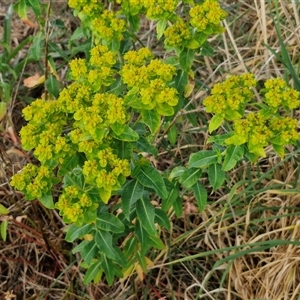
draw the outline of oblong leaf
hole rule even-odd
[[[179,57],[179,61],[180,65],[184,71],[189,72],[190,68],[191,69],[195,54],[195,50],[193,49],[189,49],[185,48],[184,50],[180,52]]]
[[[189,188],[193,186],[199,179],[201,177],[202,173],[201,169],[197,168],[189,168],[180,176],[179,181],[182,185],[183,187],[188,189]]]
[[[151,145],[149,141],[145,138],[144,137],[140,137],[138,141],[135,142],[135,147],[142,152],[145,152],[151,154],[155,156],[157,156],[158,152],[157,148],[155,146]]]
[[[94,240],[90,241],[82,248],[81,255],[85,262],[89,265],[92,261],[97,255],[99,251],[99,249],[97,245]]]
[[[203,185],[198,181],[192,188],[193,191],[196,199],[197,201],[198,206],[201,212],[202,211],[205,209],[207,202],[207,192]]]
[[[138,240],[140,244],[140,250],[142,254],[142,255],[146,255],[147,252],[151,246],[151,242],[150,241],[148,232],[144,229],[141,223],[142,222],[141,220],[137,222],[135,228],[135,233]],[[133,249],[132,249],[133,251],[135,250]],[[132,256],[132,253],[131,254]]]
[[[213,188],[213,191],[217,190],[220,186],[221,187],[225,179],[225,172],[221,169],[221,165],[217,163],[215,164],[211,164],[208,168],[208,177],[209,181]]]
[[[155,209],[151,203],[150,204],[150,199],[145,198],[147,199],[139,199],[136,204],[136,210],[138,218],[142,224],[143,228],[151,235],[156,233],[156,228],[154,223],[155,215]]]
[[[134,142],[138,140],[139,139],[139,135],[130,127],[128,126],[124,126],[124,131],[120,134],[118,135],[112,132],[112,136],[116,139],[118,140],[130,142]]]
[[[218,115],[214,115],[210,121],[209,122],[209,133],[210,133],[220,127],[224,119],[222,116]]]
[[[166,184],[168,191],[168,197],[162,199],[162,204],[161,208],[165,211],[168,211],[174,203],[178,197],[179,195],[179,188],[178,184],[173,184],[170,182],[166,182]]]
[[[143,122],[148,126],[151,132],[152,133],[156,133],[159,128],[160,124],[160,118],[161,120],[159,113],[155,110],[141,110],[141,114]]]
[[[85,235],[89,233],[93,228],[94,227],[90,224],[86,224],[80,227],[79,227],[74,224],[73,224],[71,225],[64,230],[68,233],[66,233],[66,237],[65,238],[67,242],[73,242],[75,239],[80,238]]]
[[[84,284],[86,284],[86,285],[96,278],[100,271],[101,274],[103,271],[101,267],[102,260],[98,260],[91,264],[86,273],[84,277]]]
[[[162,198],[167,198],[168,194],[164,181],[161,175],[157,170],[152,167],[148,166],[144,166],[140,171],[137,179],[143,186],[154,189],[157,194]]]
[[[155,223],[157,223],[161,226],[166,228],[169,232],[171,228],[171,226],[170,221],[166,213],[161,209],[155,208]]]
[[[202,168],[206,167],[211,164],[217,163],[218,159],[218,154],[215,152],[211,150],[203,150],[192,154],[189,159],[188,166],[189,164],[189,168]]]
[[[48,192],[50,193],[44,194],[38,199],[46,208],[50,209],[54,209],[55,207],[53,200],[53,198],[52,193]]]
[[[96,244],[97,244],[100,251],[101,252],[106,256],[112,259],[116,259],[116,256],[115,251],[113,247],[112,240],[112,236],[109,232],[100,230],[98,230],[96,231],[95,240]]]
[[[110,231],[116,233],[120,233],[124,232],[125,227],[121,220],[119,219],[115,216],[111,214],[106,212],[102,212],[97,215],[96,222],[96,226],[100,229],[106,231]]]
[[[123,189],[121,195],[122,202],[121,203],[124,215],[128,220],[131,211],[130,210],[132,206],[136,201],[142,197],[144,191],[144,187],[140,184],[138,180],[134,179],[130,181],[129,181],[125,184]]]
[[[244,152],[244,148],[243,146],[235,145],[231,145],[227,148],[226,152],[222,168],[223,171],[228,171],[232,169],[236,164],[243,156]]]

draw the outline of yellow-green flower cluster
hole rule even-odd
[[[298,141],[300,136],[298,132],[297,131],[297,120],[289,117],[280,117],[276,116],[278,117],[272,117],[269,122],[268,126],[272,130],[273,134],[273,138],[271,142],[274,144],[279,145],[291,145]]]
[[[113,40],[117,40],[119,41],[123,39],[123,33],[126,29],[126,24],[125,20],[118,18],[116,14],[112,11],[106,10],[104,10],[100,16],[94,18],[91,22],[91,29],[94,35],[100,39],[103,39],[109,42]]]
[[[105,203],[111,195],[111,191],[119,189],[121,186],[122,177],[124,178],[130,175],[131,171],[129,161],[125,159],[121,159],[117,157],[117,156],[110,147],[106,148],[98,151],[97,155],[90,159],[85,161],[83,168],[83,173],[87,182],[92,184],[96,184],[97,188],[104,190],[106,195],[107,199],[102,199]]]
[[[274,78],[266,81],[265,86],[264,93],[265,91],[265,97],[264,102],[275,112],[281,107],[287,110],[291,110],[300,107],[300,94],[297,90],[290,88],[284,80],[280,78]]]
[[[164,42],[167,47],[171,47],[176,48],[184,47],[187,42],[192,38],[192,35],[191,30],[187,23],[186,23],[181,19],[175,23],[164,31],[165,38],[166,38]]]
[[[221,116],[225,119],[231,120],[242,117],[244,110],[245,104],[249,102],[253,96],[253,91],[250,89],[256,85],[256,81],[252,74],[244,74],[240,76],[231,76],[226,80],[224,82],[215,84],[211,91],[211,95],[206,98],[203,102],[207,112],[213,113]]]
[[[89,61],[85,59],[73,59],[70,63],[71,78],[77,81],[75,88],[77,87],[79,89],[76,93],[81,95],[85,92],[86,93],[83,98],[90,99],[87,94],[88,92],[100,90],[101,86],[109,86],[114,80],[114,72],[112,68],[116,63],[116,53],[109,51],[108,47],[103,45],[98,45],[91,49],[90,54],[91,55]],[[81,86],[78,87],[78,82],[85,84],[84,89],[86,91],[80,91]],[[72,89],[71,91],[73,95],[71,98],[77,97]]]
[[[263,116],[262,114],[258,113],[249,113],[245,119],[237,120],[234,121],[234,134],[235,134],[234,138],[230,138],[226,140],[227,145],[232,143],[236,145],[240,145],[248,142],[251,147],[258,146],[262,147],[267,146],[270,140],[273,136],[272,130],[268,126],[268,119]]]
[[[141,12],[144,7],[144,4],[145,0],[116,0],[116,4],[117,3],[122,5],[122,10],[125,12],[129,13],[133,16]]]
[[[27,164],[21,171],[13,176],[11,180],[10,184],[17,189],[25,193],[27,200],[31,200],[40,198],[46,192],[52,188],[53,182],[53,176],[52,172],[50,168],[46,166],[37,167],[37,166],[31,164]]]
[[[148,110],[157,109],[161,115],[169,115],[173,113],[173,108],[178,102],[177,89],[169,87],[169,83],[176,73],[176,67],[169,65],[158,59],[153,59],[147,65],[147,62],[152,55],[148,48],[143,48],[137,51],[130,51],[124,56],[125,63],[120,72],[123,81],[128,87],[130,89],[129,94],[135,94],[135,101],[127,103],[128,105],[138,109],[143,109]]]
[[[93,18],[99,15],[103,9],[103,4],[98,0],[69,0],[68,3],[68,5],[76,11],[79,12],[79,17],[84,20],[86,17],[91,18]]]
[[[204,0],[204,2],[191,8],[189,13],[191,18],[189,23],[199,32],[203,32],[209,34],[213,34],[222,32],[222,27],[218,24],[226,18],[227,14],[220,6],[217,0]]]
[[[73,143],[77,143],[82,142],[86,144],[88,139],[86,137],[90,136],[97,142],[101,143],[104,136],[104,132],[112,125],[116,123],[120,124],[124,124],[127,120],[126,112],[123,98],[118,97],[113,94],[105,93],[96,93],[93,97],[90,105],[82,105],[74,114],[74,120],[77,121],[72,124],[74,129],[71,133],[71,138]],[[97,144],[94,145],[97,147]]]
[[[168,18],[174,11],[179,1],[177,0],[144,0],[144,6],[147,10],[146,17],[151,20],[157,20],[168,19]]]
[[[246,118],[234,121],[234,135],[226,140],[227,144],[241,145],[247,143],[250,152],[260,156],[265,156],[264,148],[270,144],[282,146],[294,144],[295,142],[299,140],[299,134],[297,131],[297,120],[288,117],[276,116],[264,116],[261,110],[258,112],[248,114]]]
[[[63,128],[67,124],[66,115],[59,111],[58,101],[49,101],[38,99],[24,109],[23,112],[24,118],[30,123],[26,126],[22,127],[20,133],[23,149],[28,150],[35,149],[34,154],[42,163],[48,160],[59,157],[64,157],[72,151],[72,149],[65,138],[61,136]]]
[[[84,215],[88,213],[90,214],[94,212],[98,208],[98,204],[93,202],[90,196],[84,191],[80,188],[74,185],[71,185],[64,188],[63,193],[60,195],[59,200],[55,205],[56,208],[60,210],[60,214],[64,217],[64,221],[68,223],[73,222],[71,223],[80,224],[84,221]]]

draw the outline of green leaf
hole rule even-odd
[[[125,267],[127,262],[125,256],[121,250],[117,246],[113,245],[114,250],[115,260],[117,263],[123,267]]]
[[[39,60],[41,55],[43,51],[42,50],[42,42],[44,38],[44,36],[43,31],[39,31],[36,35],[33,40],[33,43],[30,49],[29,54],[30,52],[30,57],[37,61]]]
[[[4,20],[4,33],[3,42],[7,44],[9,47],[10,49],[11,37],[11,30],[12,20],[13,10],[13,6],[11,3],[8,7],[8,9],[6,12]]]
[[[7,215],[9,212],[10,211],[1,204],[0,205],[0,215]]]
[[[48,42],[48,47],[52,50],[54,51],[52,52],[59,54],[61,57],[62,58],[67,62],[69,62],[70,59],[66,53],[59,47],[57,43],[52,42]]]
[[[6,219],[4,222],[3,220],[0,226],[0,232],[2,240],[5,242],[7,237],[7,232],[8,222]]]
[[[139,135],[130,127],[128,125],[124,125],[124,131],[120,134],[118,135],[112,132],[112,136],[116,139],[118,140],[130,142],[134,142],[138,140],[139,139]]]
[[[132,158],[133,148],[133,143],[129,142],[122,141],[116,140],[115,140],[113,144],[114,149],[116,149],[118,157],[122,159],[126,159],[130,160]]]
[[[40,4],[40,1],[38,0],[27,0],[29,5],[32,9],[37,17],[37,18],[41,18],[42,16],[42,12]]]
[[[98,247],[94,240],[90,241],[89,241],[82,250],[81,253],[81,255],[85,262],[89,265],[92,261],[97,255],[99,251]]]
[[[96,232],[95,239],[100,251],[108,257],[112,259],[116,259],[116,255],[115,251],[113,247],[112,240],[112,236],[109,232],[100,230],[97,230]]]
[[[157,148],[155,146],[151,145],[147,139],[143,137],[140,137],[138,141],[135,142],[135,146],[139,151],[148,153],[154,155],[152,156],[157,156],[158,152]]]
[[[139,199],[136,204],[136,210],[138,219],[141,221],[143,227],[150,235],[156,233],[156,228],[154,223],[155,215],[155,210],[149,199],[145,198],[147,199]]]
[[[198,181],[192,188],[193,191],[196,199],[197,201],[198,206],[201,212],[202,211],[205,209],[207,202],[207,192],[203,185]]]
[[[126,258],[129,259],[131,257],[135,250],[137,245],[137,238],[134,236],[130,236],[128,240],[126,242],[123,251]],[[139,222],[138,220],[135,227],[135,233],[137,230],[138,225],[141,229],[142,227]],[[142,246],[143,246],[142,242],[141,245]],[[137,233],[136,234],[137,236]]]
[[[21,19],[26,19],[27,17],[27,12],[28,8],[26,2],[26,0],[21,0],[15,4],[14,5],[14,10],[18,15]]]
[[[161,209],[155,208],[155,223],[158,223],[161,227],[165,227],[169,232],[171,228],[171,226],[170,221],[166,213]]]
[[[140,252],[142,251],[137,251],[136,253],[136,257],[140,266],[141,266],[144,273],[148,272],[147,271],[147,263],[145,255],[142,255],[144,254]]]
[[[85,36],[84,32],[82,27],[80,26],[81,27],[77,27],[76,30],[75,30],[70,38],[70,41],[78,40],[84,38]]]
[[[180,65],[184,71],[189,72],[190,68],[191,69],[194,59],[195,54],[195,50],[193,49],[189,49],[185,48],[179,55],[179,61]]]
[[[57,79],[51,74],[49,74],[47,79],[45,83],[47,91],[56,98],[58,97],[59,93],[59,87]]]
[[[168,191],[168,197],[163,199],[162,200],[162,206],[161,206],[164,211],[167,212],[171,207],[174,203],[178,197],[179,195],[179,188],[178,184],[172,184],[171,182],[167,182],[166,184]]]
[[[125,125],[123,124],[117,123],[117,122],[115,123],[110,125],[110,127],[114,132],[117,135],[119,135],[123,133],[125,129]]]
[[[225,140],[225,143],[228,145],[241,145],[247,142],[248,138],[247,135],[237,134],[235,134],[231,136]]]
[[[73,224],[69,226],[65,229],[66,233],[67,231],[65,239],[68,242],[73,242],[75,239],[80,238],[85,235],[89,233],[93,228],[94,227],[90,224],[86,224],[82,226],[79,227],[74,224]]]
[[[159,128],[161,119],[159,113],[155,110],[141,110],[141,114],[143,122],[148,126],[151,132],[152,133],[156,133]]]
[[[201,45],[198,40],[194,39],[190,39],[192,40],[189,40],[187,44],[185,46],[186,48],[191,49],[196,49],[200,47]]]
[[[224,119],[221,115],[214,115],[209,122],[209,133],[213,132],[215,130],[220,127]]]
[[[220,186],[221,187],[224,182],[225,178],[225,172],[221,169],[221,165],[217,163],[213,164],[211,164],[208,168],[208,175],[209,181],[213,188],[213,191],[217,190]]]
[[[183,210],[183,204],[182,199],[179,195],[173,205],[173,206],[176,216],[176,217],[180,218],[182,216]]]
[[[177,129],[175,124],[173,124],[169,130],[167,134],[168,139],[171,145],[175,145],[175,144],[177,140],[177,136],[178,134]]]
[[[114,271],[115,267],[112,261],[108,259],[107,258],[104,254],[102,257],[102,261],[101,265],[104,272],[105,273],[108,284],[109,285],[111,286],[113,284],[114,280]]]
[[[64,186],[65,187],[69,186],[74,185],[80,188],[81,189],[83,189],[84,182],[84,178],[82,172],[83,171],[79,168],[77,168],[70,172],[65,175],[63,180]]]
[[[202,45],[201,50],[201,54],[204,56],[208,56],[208,57],[212,56],[214,52],[214,48],[207,42],[206,42]]]
[[[174,170],[173,168],[168,178],[170,180],[174,179],[175,178],[180,177],[182,174],[183,173],[187,170],[186,167],[182,166],[177,166],[179,167],[175,167]]]
[[[232,136],[232,133],[228,133],[226,134],[210,136],[207,141],[207,143],[213,143],[224,146],[226,141],[226,139],[227,139]]]
[[[193,186],[199,179],[201,177],[202,173],[201,169],[197,168],[189,168],[180,176],[179,181],[182,185],[183,187],[188,189],[189,188]]]
[[[284,157],[285,151],[284,147],[285,146],[281,145],[272,144],[272,146],[275,152],[282,158]]]
[[[82,251],[90,241],[86,240],[83,240],[82,242],[78,244],[75,248],[72,249],[72,254],[74,254]]]
[[[96,219],[96,226],[101,230],[114,232],[112,233],[120,233],[124,232],[125,228],[124,224],[122,223],[120,219],[119,219],[115,216],[111,214],[106,212],[101,212],[103,213],[99,213]]]
[[[143,166],[139,174],[137,179],[143,186],[154,189],[158,196],[162,198],[167,198],[168,195],[164,181],[161,175],[157,170],[150,166]]]
[[[158,21],[156,27],[157,37],[158,41],[162,36],[163,35],[166,28],[167,22],[167,20],[165,19],[160,20]]]
[[[142,197],[144,191],[144,187],[135,179],[128,181],[124,186],[121,195],[122,202],[121,203],[124,215],[129,221],[129,217],[131,210],[132,205],[139,199]]]
[[[165,245],[163,243],[160,238],[155,235],[150,235],[149,237],[151,244],[154,248],[162,250],[165,249]]]
[[[183,93],[187,84],[188,84],[188,73],[182,70],[178,70],[177,74],[175,78],[175,86],[179,93]]]
[[[174,113],[174,108],[168,104],[166,103],[157,103],[156,108],[156,109],[158,113],[159,114],[163,116],[173,116],[175,112]]]
[[[242,146],[230,145],[226,150],[226,152],[222,168],[223,171],[228,171],[232,169],[236,164],[243,156],[244,152],[244,147]]]
[[[98,277],[100,271],[101,275],[103,271],[101,267],[102,260],[96,260],[95,262],[90,265],[84,277],[84,284],[86,285],[92,281],[96,278]]]
[[[136,15],[130,15],[128,16],[128,20],[131,26],[134,31],[135,32],[139,31],[140,25],[140,18],[138,14]]]
[[[190,156],[188,164],[189,168],[204,168],[211,164],[217,163],[218,159],[218,157],[217,153],[211,150],[201,150],[201,151],[194,153]]]
[[[135,228],[135,232],[136,236],[140,243],[141,250],[142,255],[146,255],[147,252],[151,246],[149,235],[145,229],[143,228],[142,223],[141,225],[142,220],[140,220],[136,222]],[[134,249],[131,250],[135,251]]]
[[[51,192],[47,193],[49,194],[44,194],[38,199],[46,208],[50,209],[54,209],[55,207],[53,200],[53,197]]]
[[[75,167],[76,168],[79,162],[79,156],[76,154],[73,155],[69,157],[64,158],[62,163],[59,168],[57,175],[59,176],[63,176],[68,172],[72,171]]]

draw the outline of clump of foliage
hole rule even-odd
[[[57,208],[66,223],[70,224],[66,230],[66,239],[71,242],[78,238],[83,240],[72,252],[80,252],[87,270],[84,283],[99,281],[104,272],[109,285],[113,283],[114,277],[123,277],[135,270],[140,274],[153,262],[146,256],[150,248],[164,249],[165,245],[160,238],[160,227],[170,230],[169,210],[174,207],[177,216],[181,216],[182,196],[187,192],[193,192],[201,211],[205,208],[207,200],[207,188],[199,180],[207,175],[212,189],[216,190],[224,184],[227,172],[243,159],[254,161],[265,154],[264,148],[270,144],[283,157],[285,145],[292,144],[298,139],[295,120],[284,115],[290,110],[299,107],[299,92],[289,88],[284,81],[277,79],[267,81],[263,91],[264,102],[255,102],[253,89],[257,83],[252,75],[231,76],[223,83],[214,85],[211,95],[204,100],[206,111],[214,114],[209,125],[209,131],[213,132],[224,123],[225,132],[212,136],[209,141],[214,144],[211,150],[203,150],[191,155],[187,166],[178,166],[168,174],[160,173],[142,153],[157,156],[158,150],[153,144],[163,118],[171,117],[182,109],[186,102],[184,91],[188,83],[189,76],[193,76],[192,65],[196,54],[211,53],[212,49],[207,41],[208,37],[223,32],[220,22],[227,16],[216,0],[193,1],[188,0],[180,2],[175,0],[161,1],[111,1],[109,9],[96,0],[70,0],[69,5],[82,22],[82,28],[91,38],[87,57],[74,59],[70,63],[70,78],[73,82],[63,89],[57,98],[38,99],[22,111],[28,123],[20,132],[24,150],[31,150],[40,162],[40,166],[29,164],[18,174],[13,177],[11,183],[15,188],[23,192],[28,200],[37,199],[50,209]],[[130,50],[131,42],[137,39],[141,15],[157,22],[157,38],[165,40],[163,44],[170,57],[166,61],[155,57],[151,50],[141,44],[139,49]],[[177,13],[182,5],[187,15]],[[59,196],[53,201],[53,192]],[[250,107],[253,111],[246,113]]]

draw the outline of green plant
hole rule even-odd
[[[23,40],[17,47],[13,48],[11,44],[11,31],[13,10],[13,6],[11,4],[7,10],[4,21],[3,26],[4,31],[3,35],[3,39],[0,41],[0,45],[3,49],[0,54],[0,122],[5,115],[7,108],[9,104],[12,99],[13,88],[19,78],[24,66],[31,61],[25,58],[21,59],[19,55],[23,48],[32,41],[32,37],[30,36]]]
[[[8,220],[7,219],[5,215],[7,215],[9,213],[8,209],[6,209],[1,203],[0,206],[0,217],[4,218],[3,219],[0,226],[0,234],[3,241],[6,241],[7,233]]]
[[[219,23],[226,15],[215,0],[205,0],[197,4],[192,1],[183,1],[182,5],[188,13],[183,19],[176,12],[178,1],[112,1],[112,10],[105,9],[97,0],[83,1],[70,0],[69,4],[82,21],[82,31],[89,30],[92,37],[91,48],[86,58],[77,58],[70,62],[70,78],[74,82],[61,91],[57,100],[37,100],[22,111],[28,124],[20,130],[24,150],[34,149],[34,154],[40,162],[40,166],[29,164],[18,174],[13,177],[11,183],[14,187],[23,192],[28,200],[38,199],[45,206],[51,209],[58,208],[66,223],[70,223],[66,230],[66,240],[72,242],[79,237],[83,240],[73,249],[73,253],[79,252],[84,260],[83,266],[87,268],[85,283],[99,281],[104,272],[109,285],[113,283],[114,277],[126,276],[135,270],[141,275],[152,263],[147,254],[150,248],[164,249],[165,245],[160,238],[161,227],[170,230],[169,210],[173,207],[178,217],[182,214],[182,195],[193,192],[201,211],[205,208],[207,200],[207,189],[199,180],[205,172],[214,191],[225,182],[227,172],[243,159],[254,160],[265,154],[263,150],[270,142],[278,153],[283,156],[283,146],[294,142],[296,137],[294,120],[280,116],[280,108],[287,110],[299,107],[299,95],[279,79],[278,92],[285,101],[273,103],[271,95],[274,82],[266,82],[265,103],[251,103],[253,96],[251,89],[256,83],[252,75],[246,74],[239,77],[230,77],[225,84],[215,85],[210,96],[204,102],[208,112],[215,114],[208,127],[211,132],[219,128],[224,120],[227,133],[211,137],[210,141],[215,144],[211,150],[204,150],[191,155],[187,166],[178,166],[169,174],[163,174],[150,164],[144,153],[156,156],[158,151],[154,145],[163,120],[170,122],[170,118],[179,112],[186,103],[188,80],[196,54],[211,54],[212,50],[207,41],[210,35],[219,33],[223,30]],[[139,50],[130,50],[130,43],[139,39],[136,33],[139,28],[140,14],[145,14],[148,19],[157,21],[157,38],[165,37],[164,45],[170,56],[164,61],[154,56],[151,50],[140,44]],[[246,106],[259,107],[256,115],[248,114],[244,117]],[[255,144],[251,138],[253,133],[258,134],[259,143]],[[242,131],[245,121],[252,131]],[[54,204],[53,192],[59,195]],[[260,121],[264,124],[263,130],[258,126]],[[174,143],[174,133],[169,140]],[[230,122],[234,122],[233,130]]]

